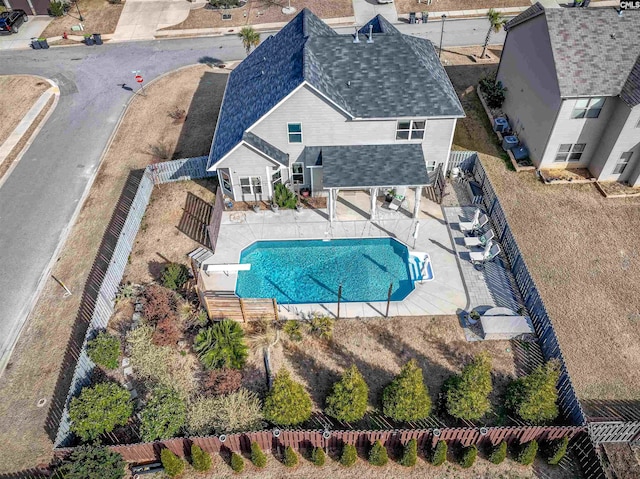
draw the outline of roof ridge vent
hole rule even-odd
[[[372,33],[373,35],[373,24],[370,24],[369,27],[369,33],[367,41],[367,43],[374,43]]]
[[[360,43],[359,37],[358,34],[358,29],[356,25],[355,30],[355,34],[354,38],[353,43]]]

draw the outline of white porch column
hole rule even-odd
[[[329,188],[328,195],[328,209],[329,219],[331,223],[333,220],[333,211],[334,207],[333,196],[333,190]]]
[[[375,188],[370,188],[370,219],[373,220],[375,219],[376,213],[377,194],[378,188],[373,187]]]
[[[337,188],[332,190],[333,196],[333,219],[337,220],[337,208],[338,204],[337,203],[339,191]]]
[[[422,186],[416,186],[415,193],[414,209],[413,213],[413,217],[417,219],[420,209],[421,196],[422,190]]]

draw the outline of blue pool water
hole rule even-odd
[[[252,244],[241,253],[240,264],[251,264],[250,271],[239,271],[236,289],[237,296],[247,298],[275,298],[281,304],[319,303],[337,303],[338,287],[342,283],[342,302],[361,302],[386,301],[390,284],[393,283],[391,299],[395,301],[404,299],[414,288],[410,273],[407,247],[392,238],[367,238],[363,239],[335,239],[328,241],[316,240],[260,241]]]

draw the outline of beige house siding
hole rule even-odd
[[[509,30],[496,78],[507,88],[503,110],[508,116],[513,129],[523,143],[528,147],[532,161],[537,167],[542,163],[545,150],[561,101],[550,40],[545,17],[541,15]]]

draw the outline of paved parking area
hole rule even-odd
[[[169,26],[180,23],[186,19],[189,13],[192,4],[184,0],[127,0],[124,5],[122,12],[115,31],[111,40],[118,41],[145,40],[154,39],[156,31]]]
[[[353,0],[353,6],[356,25],[361,26],[367,23],[372,18],[379,14],[392,23],[396,23],[398,20],[398,15],[394,3],[382,4],[378,4],[377,0]]]
[[[30,49],[30,39],[39,37],[40,35],[52,20],[52,18],[48,16],[29,16],[28,21],[21,26],[19,32],[16,34],[0,34],[0,50],[19,49]]]

